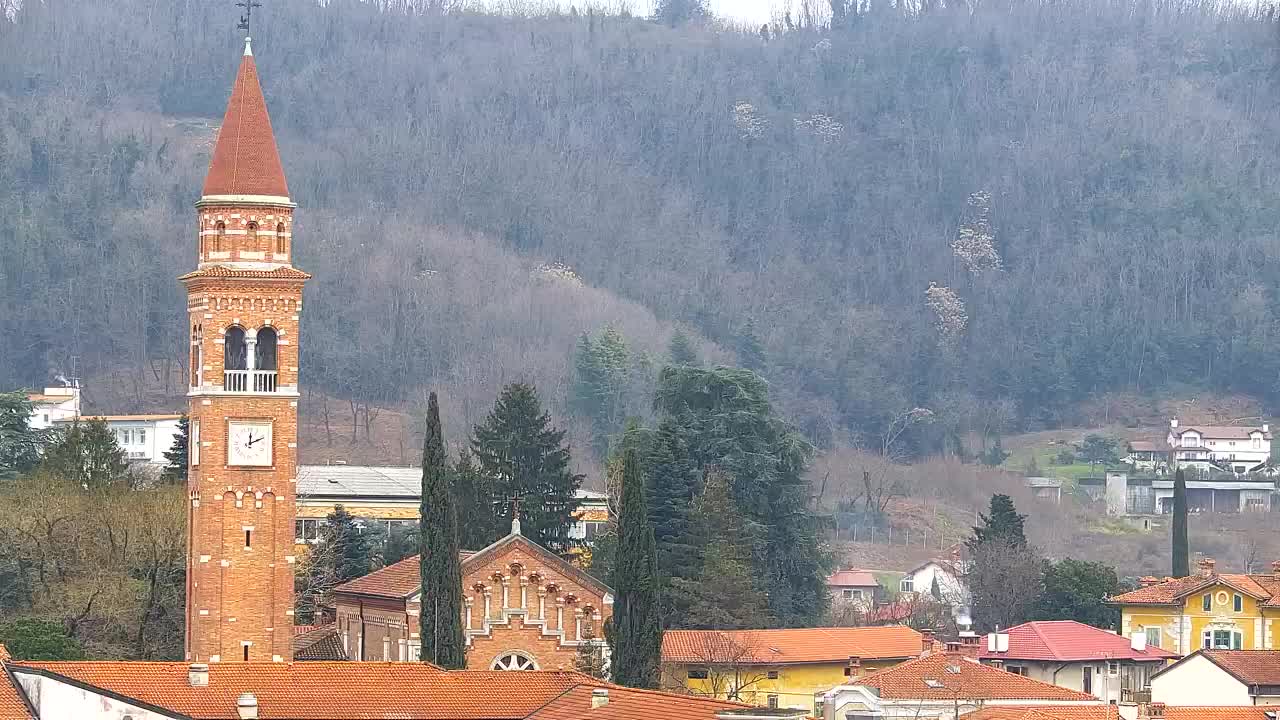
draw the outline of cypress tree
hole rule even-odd
[[[1188,524],[1188,511],[1186,497],[1186,483],[1183,469],[1179,468],[1175,474],[1173,502],[1172,535],[1172,575],[1179,578],[1190,576],[1189,555]]]
[[[423,470],[420,513],[420,566],[421,588],[420,619],[421,659],[449,669],[462,669],[465,665],[465,650],[461,620],[462,608],[459,536],[457,512],[451,486],[436,392],[429,394],[426,432],[422,465]]]
[[[612,673],[614,682],[630,687],[654,688],[658,686],[661,645],[661,626],[659,620],[657,562],[653,529],[649,523],[645,484],[634,449],[627,449],[623,458],[623,481],[621,510],[618,525],[619,537],[612,583],[615,591],[614,609],[608,638],[612,649]]]
[[[665,584],[671,577],[688,577],[695,569],[697,553],[690,535],[690,509],[700,489],[700,471],[690,456],[689,449],[674,421],[666,419],[660,425],[644,462],[650,490],[648,495],[649,517],[654,533],[657,550],[659,574]]]

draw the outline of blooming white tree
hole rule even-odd
[[[560,262],[543,263],[534,268],[530,274],[535,279],[564,284],[575,287],[583,287],[585,283],[572,267]]]
[[[990,219],[990,194],[984,190],[971,194],[968,199],[969,216],[960,227],[956,237],[952,244],[953,253],[970,273],[977,275],[987,271],[1002,271],[1002,262],[995,244],[994,232]]]
[[[953,347],[963,335],[968,321],[968,317],[964,302],[953,289],[931,282],[926,292],[926,301],[928,306],[935,314],[935,327],[940,337],[940,343],[945,347]]]
[[[733,106],[733,120],[741,138],[745,140],[755,140],[761,138],[767,129],[768,121],[760,115],[753,105],[744,101],[740,101]]]
[[[794,125],[797,131],[807,132],[823,142],[829,143],[837,140],[844,135],[844,125],[833,117],[823,114],[815,114],[806,119],[794,119]]]

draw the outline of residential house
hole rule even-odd
[[[354,516],[382,525],[388,533],[396,527],[416,523],[419,518],[422,471],[420,467],[360,466],[335,464],[331,465],[298,465],[296,498],[295,541],[298,545],[313,542],[319,537],[320,526],[336,505],[341,505]],[[570,528],[570,537],[590,544],[608,521],[608,496],[604,493],[581,489],[576,493],[579,504],[576,523]]]
[[[1018,707],[1006,706],[987,707],[962,716],[962,720],[1276,720],[1276,712],[1258,708],[1246,708],[1187,706],[1168,706],[1160,703],[1140,704],[1129,703],[1122,705],[1090,706],[1031,705]]]
[[[426,663],[247,662],[243,663],[122,662],[116,661],[56,662],[0,662],[0,720],[335,720],[339,718],[397,718],[404,720],[742,720],[751,717],[751,709],[738,703],[617,686],[576,672],[533,672],[447,671]]]
[[[799,628],[748,630],[669,630],[664,633],[662,644],[662,686],[711,697],[732,698],[756,705],[815,711],[815,695],[858,676],[917,657],[934,644],[932,638],[904,626],[877,627]]]
[[[1140,631],[1129,639],[1108,631],[1074,621],[1036,621],[1021,624],[990,635],[977,656],[982,663],[1034,679],[1093,695],[1112,703],[1137,701],[1145,698],[1151,676],[1177,655],[1161,648],[1148,646],[1146,634]]]
[[[175,440],[180,434],[179,423],[182,416],[178,414],[141,414],[137,415],[102,415],[56,420],[53,427],[65,428],[73,423],[94,420],[104,420],[128,461],[159,466],[168,464],[164,454],[172,449]]]
[[[1153,577],[1142,578],[1138,589],[1111,598],[1109,602],[1121,608],[1121,634],[1145,633],[1148,647],[1162,648],[1183,656],[1200,649],[1273,649],[1280,638],[1280,570],[1280,562],[1273,563],[1271,574],[1218,574],[1214,560],[1207,558],[1199,561],[1196,574],[1182,578],[1159,580]]]
[[[828,577],[826,583],[831,595],[832,601],[837,604],[842,603],[854,604],[866,609],[872,608],[881,592],[881,588],[875,576],[871,571],[856,569],[836,570]]]
[[[66,387],[49,387],[40,392],[27,393],[27,399],[32,405],[32,413],[28,423],[31,428],[37,430],[46,430],[52,428],[56,422],[71,419],[80,416],[81,398],[80,388],[75,386]]]
[[[1134,440],[1127,443],[1127,452],[1123,462],[1132,467],[1135,471],[1149,473],[1162,473],[1167,471],[1171,455],[1169,444],[1158,440]]]
[[[462,561],[464,605],[463,620],[469,670],[572,670],[580,648],[608,656],[602,626],[612,615],[613,593],[607,586],[519,533],[519,523],[513,523],[512,533],[478,552],[465,554]],[[408,661],[418,660],[421,644],[419,632],[421,585],[418,555],[414,556],[334,588],[336,628],[342,650],[351,660]]]
[[[959,547],[952,547],[950,560],[932,559],[906,571],[900,582],[899,591],[920,596],[936,594],[938,600],[951,608],[953,619],[960,630],[967,630],[972,626],[971,611],[971,596],[965,578],[965,562],[961,560]]]
[[[1181,426],[1175,417],[1170,422],[1170,429],[1166,439],[1175,466],[1207,469],[1214,467],[1238,474],[1246,473],[1261,469],[1270,460],[1272,435],[1267,424],[1256,426],[1220,426],[1198,425]]]
[[[1162,670],[1153,677],[1151,683],[1152,700],[1170,705],[1207,704],[1222,706],[1280,706],[1280,651],[1264,650],[1199,650]]]
[[[956,653],[933,653],[832,688],[821,695],[822,717],[826,720],[897,718],[917,720],[953,720],[977,709],[1003,705],[1016,706],[1040,704],[1099,706],[1104,704],[1092,695],[1043,682],[982,664],[971,658]]]

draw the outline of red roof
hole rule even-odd
[[[23,700],[22,696],[5,671],[4,666],[10,657],[4,645],[0,643],[0,720],[31,720],[32,716]]]
[[[839,570],[831,574],[826,581],[828,586],[837,587],[878,587],[878,582],[873,574],[865,570],[850,569],[846,570]]]
[[[726,710],[740,710],[750,707],[742,704],[701,697],[627,688],[613,685],[608,686],[608,703],[598,708],[591,708],[594,687],[581,685],[570,690],[531,715],[527,720],[715,720],[716,714]]]
[[[1280,607],[1280,578],[1273,574],[1215,574],[1209,575],[1193,575],[1172,579],[1115,596],[1110,599],[1111,603],[1121,605],[1164,605],[1179,604],[1188,596],[1204,589],[1220,583],[1262,601],[1265,606]]]
[[[246,41],[246,50],[239,68],[213,153],[202,195],[250,195],[288,197],[288,189],[254,59]]]
[[[1088,701],[1097,699],[1091,695],[1031,679],[1003,670],[984,665],[958,654],[950,653],[936,653],[861,677],[855,684],[876,689],[880,697],[885,699],[926,700],[1027,700]]]
[[[1157,675],[1169,672],[1197,655],[1201,655],[1246,685],[1280,685],[1280,651],[1272,650],[1227,650],[1208,649],[1197,651],[1178,662],[1160,671]]]
[[[1042,705],[1038,706],[1009,706],[987,707],[962,716],[962,720],[1119,720],[1118,707],[1114,705],[1088,706],[1067,706]],[[1165,706],[1163,720],[1267,720],[1268,707],[1213,707]]]
[[[848,627],[746,630],[670,630],[663,633],[662,658],[664,662],[708,664],[726,663],[778,665],[797,663],[846,662],[851,656],[867,660],[900,659],[917,657],[923,650],[923,640],[920,633],[906,626],[886,626],[882,627]]]
[[[1074,621],[1035,621],[1012,627],[1005,631],[1009,636],[1009,648],[1007,652],[991,652],[984,643],[978,657],[985,660],[994,659],[1036,660],[1062,662],[1067,661],[1119,660],[1149,661],[1156,662],[1178,657],[1175,653],[1149,646],[1142,651],[1133,650],[1129,639],[1098,628]]]

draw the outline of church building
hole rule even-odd
[[[207,662],[292,660],[294,564],[294,532],[299,364],[299,326],[303,285],[310,276],[292,266],[293,208],[248,37],[213,153],[197,209],[196,269],[180,278],[187,288],[190,336],[189,416],[190,420],[188,539],[185,648],[187,661]]]

